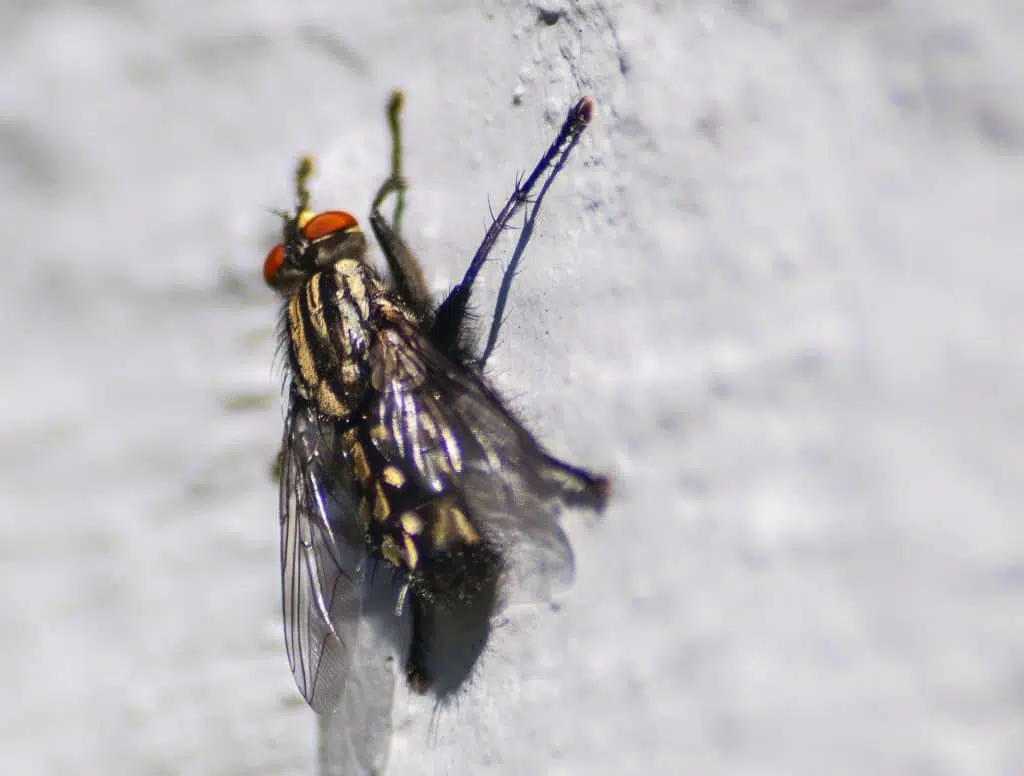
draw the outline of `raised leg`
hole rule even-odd
[[[529,202],[532,193],[550,169],[549,183],[563,167],[580,136],[592,119],[593,103],[589,97],[583,97],[571,108],[557,136],[545,152],[525,182],[517,182],[513,192],[493,220],[471,261],[461,282],[456,285],[437,309],[431,333],[431,340],[439,347],[446,350],[455,349],[466,339],[463,329],[467,319],[467,310],[474,281],[499,236],[520,207]]]
[[[305,155],[299,158],[294,176],[295,186],[295,212],[294,216],[300,223],[304,220],[303,216],[309,213],[310,196],[307,183],[314,173],[314,163],[311,156]]]

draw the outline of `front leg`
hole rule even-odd
[[[403,94],[396,90],[389,101],[387,111],[389,128],[392,140],[391,169],[389,176],[380,187],[373,201],[370,216],[371,227],[388,264],[390,275],[396,291],[423,320],[431,315],[431,303],[427,286],[420,264],[401,236],[401,219],[404,212],[406,183],[402,173],[402,149],[400,112],[403,102]],[[390,225],[379,209],[384,200],[392,194],[396,195],[392,220]]]

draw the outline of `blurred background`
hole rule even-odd
[[[396,703],[393,774],[1024,774],[1024,402],[1024,13],[1010,0],[958,4],[797,0],[460,2],[4,2],[0,3],[0,183],[3,241],[0,431],[0,756],[7,774],[312,774],[314,720],[293,687],[281,639],[276,489],[268,474],[281,431],[280,370],[274,367],[277,302],[260,281],[262,258],[276,239],[297,153],[318,156],[313,205],[365,215],[388,166],[383,106],[392,87],[405,89],[406,170],[411,184],[405,230],[438,294],[456,281],[517,173],[529,169],[579,95],[596,99],[596,119],[548,197],[514,286],[491,369],[495,381],[555,453],[615,477],[616,497],[600,525],[574,524],[578,584],[556,610],[521,614],[500,631],[467,699],[437,715],[403,697]],[[483,276],[480,313],[487,324],[511,237]]]

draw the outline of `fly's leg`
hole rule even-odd
[[[391,157],[391,178],[399,181],[404,180],[402,169],[402,140],[400,112],[404,104],[404,94],[399,90],[394,90],[390,96],[387,108],[387,116],[389,131],[392,140]],[[404,184],[397,192],[392,219],[392,225],[395,233],[401,235],[401,220],[404,213],[405,203],[405,189]]]
[[[583,97],[571,108],[558,134],[525,181],[517,181],[514,191],[493,220],[460,283],[456,285],[437,309],[431,333],[431,340],[443,350],[458,348],[458,343],[466,341],[465,325],[467,320],[467,311],[473,283],[499,236],[520,207],[530,202],[531,194],[550,170],[550,176],[544,185],[545,189],[565,164],[569,155],[593,117],[593,101],[588,97]]]
[[[294,177],[295,187],[295,219],[301,223],[307,220],[310,213],[309,208],[310,196],[307,183],[314,173],[314,162],[311,156],[305,155],[298,160]]]
[[[396,291],[421,317],[428,318],[430,311],[429,291],[419,262],[401,237],[401,220],[404,213],[406,182],[402,174],[402,143],[400,113],[403,103],[403,93],[396,90],[390,98],[387,109],[388,123],[392,143],[390,175],[380,187],[373,201],[370,216],[371,227],[387,261],[391,278]],[[392,194],[396,195],[391,224],[387,222],[380,209],[385,199]]]

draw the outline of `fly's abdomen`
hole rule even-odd
[[[412,629],[405,667],[409,688],[418,693],[433,691],[440,699],[454,693],[470,677],[487,642],[498,603],[502,564],[500,553],[480,532],[456,493],[431,494],[410,481],[400,468],[384,463],[371,445],[364,447],[356,438],[359,432],[352,430],[345,439],[353,455],[355,473],[364,491],[360,509],[370,555],[384,560],[391,568],[403,573],[406,587],[399,597],[398,611],[406,604],[412,608]]]
[[[406,666],[406,676],[411,689],[419,693],[433,691],[440,699],[449,696],[462,686],[473,672],[488,640],[498,603],[502,561],[500,554],[480,532],[458,499],[453,495],[443,495],[424,505],[412,517],[408,513],[399,520],[407,547],[414,548],[415,570],[410,575],[412,586],[413,630]],[[408,549],[404,558],[409,561]]]
[[[500,574],[500,559],[497,552],[480,532],[461,498],[453,491],[436,492],[417,482],[417,477],[401,465],[389,462],[380,452],[366,429],[352,428],[345,432],[343,441],[359,486],[360,496],[359,514],[367,539],[368,549],[393,567],[405,572],[415,593],[430,600],[452,604],[468,601],[495,585]]]
[[[368,341],[367,333],[370,289],[377,284],[365,266],[354,260],[342,260],[327,270],[312,275],[290,299],[286,309],[290,361],[293,379],[301,395],[315,403],[323,414],[339,418],[346,418],[358,407],[366,392],[369,374],[367,357]]]

